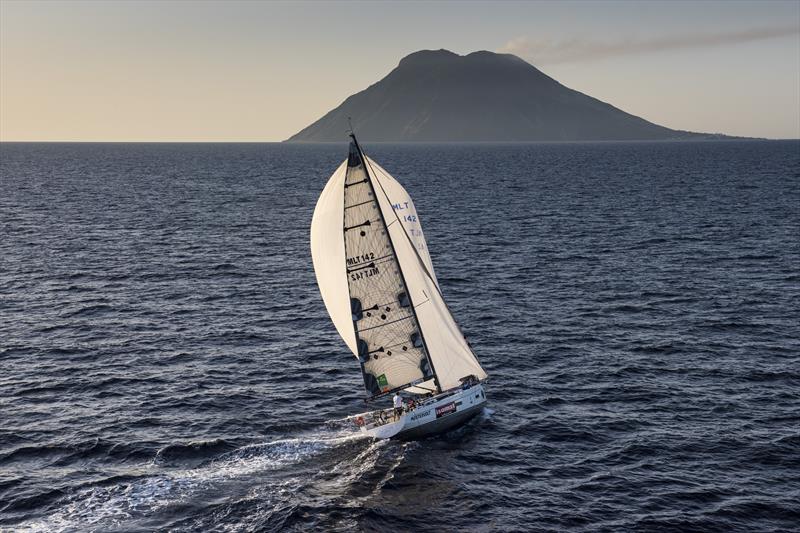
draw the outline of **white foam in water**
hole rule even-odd
[[[357,456],[352,461],[344,462],[335,465],[330,472],[340,474],[336,482],[343,485],[352,484],[364,474],[373,470],[377,462],[379,455],[375,452],[387,444],[387,440],[375,440]]]
[[[83,489],[63,500],[63,505],[50,516],[19,524],[17,530],[32,532],[55,532],[71,530],[90,531],[101,531],[110,527],[118,527],[129,519],[145,517],[157,509],[186,500],[197,492],[214,484],[297,463],[326,450],[346,442],[365,438],[360,434],[349,433],[335,436],[285,439],[242,447],[196,468],[171,471],[155,474],[112,486]],[[158,469],[158,465],[154,464],[149,468]]]
[[[346,493],[349,487],[358,484],[364,475],[374,472],[382,454],[390,442],[385,440],[374,440],[354,457],[349,457],[344,461],[337,461],[321,472],[322,476],[314,482],[316,491],[331,495]],[[268,486],[261,484],[252,488],[242,500],[254,500],[258,503],[250,508],[246,516],[238,517],[235,523],[221,524],[213,523],[213,529],[223,531],[258,531],[274,512],[276,505],[282,506],[296,499],[297,481],[291,481]],[[357,529],[357,522],[343,516],[340,522],[334,529]],[[199,531],[211,529],[211,525],[200,519],[190,528]],[[359,506],[361,498],[348,497],[347,501],[337,503],[337,505]],[[334,479],[325,474],[335,474]]]
[[[377,483],[373,491],[373,494],[378,494],[385,485],[388,482],[394,478],[394,473],[404,459],[407,451],[412,449],[416,449],[420,446],[419,442],[415,441],[404,443],[402,447],[401,452],[392,463],[381,481]]]

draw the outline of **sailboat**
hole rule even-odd
[[[369,403],[398,393],[404,402],[400,409],[377,409],[349,417],[362,432],[377,438],[416,439],[443,432],[462,424],[480,412],[487,401],[483,383],[487,376],[445,302],[436,277],[418,215],[410,195],[389,173],[363,152],[352,132],[348,156],[331,176],[318,199],[312,219],[310,240],[313,264],[320,292],[334,325],[359,364]]]

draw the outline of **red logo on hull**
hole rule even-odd
[[[456,406],[454,402],[450,403],[436,408],[436,417],[439,418],[448,414],[452,413],[456,411]]]

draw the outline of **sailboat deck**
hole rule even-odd
[[[368,430],[396,421],[394,408],[387,408],[363,413],[348,417],[354,420],[357,426],[362,427]],[[415,401],[412,406],[404,406],[403,416],[405,415],[439,402],[448,397],[470,388],[457,387],[443,392],[437,395],[420,399],[419,401]]]

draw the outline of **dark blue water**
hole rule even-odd
[[[35,531],[465,530],[492,531],[791,531],[800,518],[800,142],[708,142],[682,143],[391,146],[366,144],[365,150],[406,185],[417,203],[444,293],[489,374],[489,409],[467,426],[443,437],[410,443],[368,441],[353,435],[341,419],[364,408],[358,367],[331,325],[317,291],[308,248],[308,229],[315,201],[330,173],[346,155],[345,145],[2,144],[0,153],[0,529]]]

